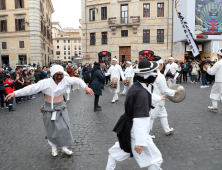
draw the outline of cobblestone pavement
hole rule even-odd
[[[45,138],[45,131],[42,120],[42,115],[39,108],[43,104],[44,98],[42,94],[36,95],[36,99],[19,105],[15,105],[17,112],[9,112],[6,110],[0,110],[0,169],[9,170],[27,170],[36,169],[45,170],[49,169],[60,170],[105,170],[107,160],[108,150],[117,140],[116,134],[111,131],[119,118],[124,112],[123,106],[125,97],[120,95],[120,101],[114,104],[110,103],[112,98],[107,86],[100,100],[100,104],[103,108],[103,112],[93,113],[93,97],[87,95],[81,91],[76,91],[71,93],[71,99],[68,103],[68,110],[70,117],[72,129],[72,133],[75,141],[71,147],[75,155],[71,157],[61,154],[59,147],[59,156],[55,158],[51,156],[51,149]],[[162,165],[163,170],[206,170],[210,169],[215,170],[222,170],[222,136],[221,132],[222,128],[222,108],[220,103],[220,110],[216,112],[207,111],[207,106],[211,104],[209,98],[211,86],[205,89],[200,89],[200,84],[183,84],[187,91],[187,97],[184,102],[177,104],[172,103],[167,100],[166,105],[169,117],[169,123],[175,130],[174,134],[168,137],[165,136],[159,120],[155,120],[154,131],[156,138],[154,141],[162,153],[164,162]],[[118,163],[116,170],[138,170],[139,168],[135,160],[136,159],[128,160]]]

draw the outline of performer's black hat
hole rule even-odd
[[[159,66],[160,65],[156,62],[151,62],[148,60],[141,60],[143,61],[139,62],[139,64],[134,66],[133,69],[134,72],[136,73],[140,73],[140,74],[152,72],[158,68]]]

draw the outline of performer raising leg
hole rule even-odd
[[[134,78],[134,74],[132,66],[132,63],[129,61],[127,61],[127,63],[126,67],[127,67],[125,71],[125,78],[132,78],[133,79]],[[133,80],[129,86],[125,86],[124,84],[124,89],[122,93],[121,94],[121,95],[125,95],[129,88],[133,85]]]
[[[218,63],[217,61],[211,69],[209,64],[205,66],[207,69],[207,73],[211,75],[215,75],[215,82],[211,90],[210,99],[211,97],[212,102],[212,106],[209,106],[208,109],[213,110],[218,110],[218,101],[222,100],[222,49],[219,50],[221,51],[217,54],[218,58]]]
[[[113,64],[109,69],[107,73],[104,75],[107,76],[111,75],[111,80],[112,82],[112,78],[118,78],[116,79],[120,80],[120,75],[122,79],[125,80],[125,79],[121,66],[117,64],[117,59],[115,58],[113,58],[112,64]],[[112,103],[114,103],[119,100],[118,95],[118,94],[120,90],[120,84],[118,80],[118,85],[116,89],[111,89],[110,87],[110,90],[113,94],[113,98]]]
[[[154,61],[158,63],[159,63],[159,67],[157,70],[158,75],[153,85],[154,85],[154,93],[158,95],[162,95],[173,96],[179,92],[176,90],[172,90],[168,88],[165,77],[160,71],[163,69],[163,60],[158,56],[154,56],[153,62]],[[161,117],[160,118],[161,123],[166,135],[170,135],[174,130],[174,129],[169,127],[167,116],[168,116],[167,113],[165,106],[165,101],[162,101],[157,104],[156,104],[154,109],[151,110],[151,118],[150,125],[151,131],[153,126],[154,121],[157,117]]]
[[[122,161],[126,159],[130,156],[135,158],[140,167],[141,168],[148,167],[148,170],[159,170],[162,163],[162,156],[160,152],[149,135],[148,135],[150,128],[150,119],[149,115],[152,104],[165,100],[165,96],[158,96],[154,94],[152,95],[148,90],[148,86],[155,81],[157,74],[155,70],[158,68],[158,63],[147,60],[143,60],[138,65],[134,66],[134,72],[138,74],[135,75],[135,80],[137,80],[128,91],[125,102],[125,114],[121,116],[119,120],[114,129],[117,135],[119,142],[116,142],[114,146],[109,149],[109,155],[106,170],[114,170],[116,166],[116,161]]]
[[[62,66],[58,65],[53,65],[50,70],[52,78],[42,80],[37,83],[16,91],[6,96],[6,100],[10,100],[13,97],[27,96],[30,95],[35,94],[41,91],[45,94],[45,103],[42,107],[41,111],[43,112],[43,121],[47,135],[48,141],[52,148],[52,155],[57,157],[58,153],[57,150],[57,146],[62,146],[62,153],[69,155],[71,155],[74,153],[67,148],[73,143],[73,138],[71,132],[71,127],[68,114],[65,103],[63,100],[63,95],[66,90],[73,84],[77,84],[84,88],[89,95],[94,95],[93,91],[80,79],[73,77],[64,77],[64,70]]]

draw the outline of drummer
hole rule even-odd
[[[131,81],[129,86],[124,85],[124,89],[122,93],[121,94],[121,95],[125,95],[128,90],[133,84],[134,73],[133,70],[132,63],[129,61],[127,61],[126,67],[127,67],[125,71],[125,78],[130,78],[132,81]]]
[[[120,75],[122,79],[125,80],[125,79],[121,66],[118,64],[117,63],[118,60],[115,58],[113,58],[112,63],[112,65],[108,71],[105,75],[106,76],[110,76],[111,74],[111,80],[112,82],[112,78],[117,78],[118,80],[117,88],[115,89],[111,89],[110,87],[110,91],[114,94],[113,95],[112,103],[114,103],[119,100],[118,95],[118,94],[120,90],[120,83],[119,85]]]
[[[154,61],[158,63],[159,63],[159,67],[157,70],[158,75],[153,85],[154,87],[154,93],[161,96],[164,95],[169,96],[173,96],[179,92],[176,90],[172,90],[168,88],[165,77],[160,71],[163,69],[163,60],[158,56],[154,56],[153,62]],[[167,116],[168,118],[167,112],[165,106],[165,101],[162,101],[160,102],[154,106],[155,108],[156,109],[152,109],[151,112],[150,129],[152,130],[153,125],[154,121],[157,117],[159,117],[164,131],[165,131],[166,136],[170,135],[174,130],[174,129],[169,127],[168,120]]]

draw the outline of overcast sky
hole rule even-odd
[[[67,27],[79,28],[80,24],[79,23],[79,19],[81,19],[81,0],[51,0],[55,11],[53,15],[52,16],[52,21],[59,21],[62,27],[62,28]]]

